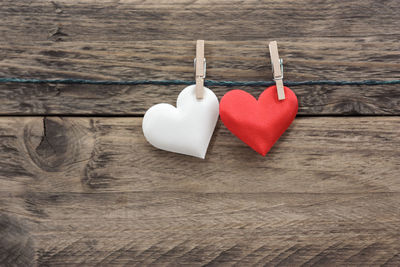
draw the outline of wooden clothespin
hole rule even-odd
[[[283,100],[285,99],[285,95],[283,83],[283,61],[279,56],[277,44],[276,40],[269,43],[269,46],[270,54],[272,65],[272,69],[275,83],[277,88],[278,100]]]
[[[197,40],[196,47],[195,69],[196,90],[196,98],[198,99],[202,99],[204,95],[204,80],[206,76],[206,60],[204,57],[204,40]]]

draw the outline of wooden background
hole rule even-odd
[[[264,159],[237,139],[219,122],[205,160],[161,151],[147,144],[141,132],[142,117],[146,109],[159,102],[174,103],[183,86],[135,86],[32,84],[4,84],[0,85],[0,266],[52,266],[57,265],[98,266],[119,265],[132,266],[263,265],[290,266],[369,265],[400,266],[400,85],[370,86],[292,86],[299,99],[299,116]],[[193,79],[193,61],[196,39],[206,39],[207,78],[215,80],[271,80],[271,70],[267,42],[276,39],[285,64],[285,79],[293,81],[329,79],[333,80],[400,79],[400,0],[317,1],[307,0],[288,1],[140,0],[1,0],[0,5],[0,77],[37,78],[41,79],[70,78],[124,80],[141,79]],[[264,87],[240,87],[258,97]],[[232,87],[212,87],[219,98]]]

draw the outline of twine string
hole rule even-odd
[[[107,85],[188,85],[195,84],[195,81],[191,80],[118,80],[99,80],[77,79],[33,79],[11,78],[0,78],[0,83],[17,83],[40,84],[84,84]],[[330,80],[310,80],[306,81],[285,81],[284,84],[288,86],[313,85],[335,85],[339,86],[348,85],[383,85],[400,84],[400,80],[368,80],[352,81]],[[228,87],[237,86],[268,86],[275,85],[275,81],[225,81],[205,80],[205,86],[224,86]]]

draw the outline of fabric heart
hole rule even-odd
[[[296,95],[288,87],[284,87],[285,93],[285,100],[278,101],[276,86],[271,86],[264,91],[259,97],[258,102],[253,96],[246,92],[241,90],[233,90],[224,95],[220,103],[220,116],[223,123],[231,132],[257,152],[265,156],[274,144],[286,130],[290,125],[296,116],[298,108],[298,103]]]
[[[191,85],[182,90],[177,99],[177,107],[163,103],[152,106],[145,114],[143,120],[142,127],[144,135],[148,142],[157,148],[168,151],[204,158],[218,118],[219,110],[218,111],[219,104],[216,95],[209,89],[204,86],[204,95],[203,99],[197,99],[195,92],[195,85]]]

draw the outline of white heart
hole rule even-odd
[[[214,93],[209,89],[205,87],[204,95],[203,99],[197,99],[195,92],[195,85],[190,85],[181,91],[177,99],[177,107],[164,103],[158,104],[151,107],[145,114],[143,120],[142,127],[144,135],[148,142],[159,149],[194,156],[204,159],[211,138],[219,115],[219,104],[218,99]]]

